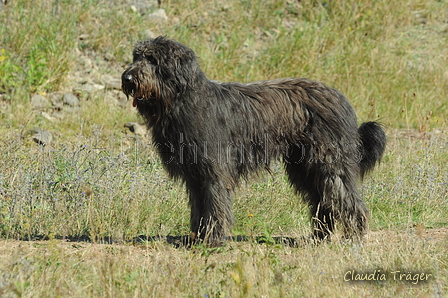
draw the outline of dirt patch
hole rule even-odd
[[[1,240],[0,240],[0,259],[6,259],[14,252],[25,250],[29,253],[44,249],[65,249],[69,251],[89,250],[108,252],[112,252],[118,250],[122,252],[124,250],[130,253],[143,253],[142,248],[148,248],[160,250],[164,247],[168,250],[176,248],[172,245],[169,245],[162,241],[149,242],[145,244],[97,244],[86,242],[75,242],[60,240],[38,241]],[[408,230],[389,230],[371,231],[366,238],[366,242],[370,243],[387,239],[393,242],[401,240],[422,240],[436,243],[440,242],[445,243],[448,249],[448,227],[429,229],[418,226]],[[339,242],[336,236],[335,243]],[[231,244],[235,246],[240,244]],[[240,242],[248,242],[246,241],[237,241]],[[258,244],[263,246],[263,243]]]
[[[431,229],[427,229],[421,226],[417,226],[413,228],[408,230],[398,230],[400,231],[389,230],[371,231],[367,237],[368,241],[374,241],[379,238],[400,239],[419,239],[427,241],[436,242],[445,242],[448,249],[448,227],[444,227]]]

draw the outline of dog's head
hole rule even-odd
[[[167,113],[170,107],[195,85],[198,80],[198,75],[202,74],[197,64],[196,56],[192,50],[180,43],[163,37],[156,38],[140,42],[135,46],[133,53],[133,63],[126,69],[122,75],[122,89],[126,96],[133,98],[133,106],[138,108],[139,112],[150,121],[158,119],[162,116],[161,113]]]

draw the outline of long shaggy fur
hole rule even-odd
[[[200,69],[194,52],[183,44],[163,37],[137,43],[133,53],[133,63],[122,74],[122,87],[125,94],[133,98],[133,103],[152,130],[153,141],[170,176],[184,182],[188,191],[191,210],[191,230],[196,240],[201,239],[211,246],[221,245],[234,222],[232,211],[232,194],[241,179],[260,169],[268,169],[272,159],[282,158],[291,184],[310,206],[314,235],[319,239],[326,239],[334,230],[335,220],[342,222],[347,237],[358,237],[364,235],[367,229],[368,210],[358,191],[359,180],[379,161],[384,151],[386,139],[383,129],[375,122],[364,123],[358,130],[356,115],[348,101],[340,92],[321,83],[307,79],[288,78],[244,84],[238,83],[223,83],[207,79]]]

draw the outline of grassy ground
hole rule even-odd
[[[0,12],[0,105],[0,295],[8,297],[239,297],[301,297],[345,297],[396,296],[443,297],[448,294],[448,137],[447,133],[448,55],[448,1],[443,1],[211,1],[161,1],[169,19],[162,21],[136,13],[126,1],[19,1],[9,1]],[[200,58],[201,67],[210,79],[225,81],[250,81],[292,76],[321,80],[347,94],[361,121],[377,119],[386,125],[389,145],[381,166],[363,182],[362,193],[371,211],[371,232],[363,245],[335,241],[315,247],[309,244],[294,248],[274,244],[232,243],[216,251],[200,247],[190,250],[178,249],[162,241],[132,244],[131,240],[138,235],[184,235],[188,233],[188,212],[186,195],[182,187],[168,178],[147,139],[124,132],[123,123],[139,120],[132,107],[110,104],[103,93],[79,94],[82,107],[52,122],[30,107],[30,96],[75,90],[81,58],[89,57],[91,72],[84,72],[86,79],[94,81],[106,74],[118,78],[131,58],[132,44],[151,33],[177,39],[193,48]],[[244,183],[237,192],[234,209],[236,219],[235,234],[302,237],[310,231],[307,209],[291,191],[279,164],[272,173]],[[51,131],[56,139],[51,146],[41,147],[32,142],[27,132],[36,126]],[[355,278],[357,273],[370,274],[377,280],[362,282],[345,281]],[[91,242],[66,242],[59,237],[87,239]],[[101,244],[97,239],[112,239],[114,244]],[[428,274],[428,280],[421,280],[421,273]]]

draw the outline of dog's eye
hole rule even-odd
[[[155,56],[149,55],[145,57],[151,64],[156,65],[158,64],[157,60],[153,57]]]

